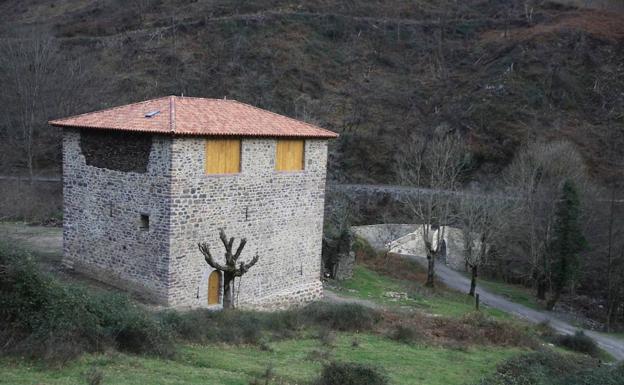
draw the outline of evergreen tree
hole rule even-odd
[[[580,201],[578,192],[573,182],[568,180],[564,184],[562,191],[561,197],[557,205],[556,215],[553,231],[553,238],[549,245],[550,263],[550,282],[552,294],[547,303],[547,309],[552,309],[558,300],[564,288],[574,277],[577,273],[579,268],[579,253],[586,248],[587,243],[582,231],[579,220],[580,216]]]

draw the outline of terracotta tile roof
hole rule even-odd
[[[281,115],[233,100],[169,96],[60,119],[48,121],[52,126],[133,131],[163,134],[209,136],[293,137],[324,138],[334,138],[338,136],[336,133]],[[145,115],[152,113],[151,118]]]

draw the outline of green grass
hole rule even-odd
[[[543,306],[541,306],[535,297],[528,288],[518,285],[513,285],[498,281],[482,279],[477,280],[477,287],[481,286],[492,293],[501,295],[514,302],[536,310],[543,310]]]
[[[359,265],[355,267],[353,278],[339,283],[335,290],[344,296],[350,296],[371,301],[385,306],[417,309],[431,314],[454,317],[460,317],[474,310],[474,299],[462,293],[441,288],[433,290],[424,288],[422,283],[391,278],[380,274],[363,266]],[[512,317],[500,310],[487,307],[481,307],[486,314],[499,318],[509,319]],[[387,292],[394,292],[407,293],[407,299],[395,299],[388,296]]]
[[[177,358],[169,361],[121,354],[103,355],[88,355],[60,369],[53,369],[20,361],[0,360],[0,384],[24,385],[29,384],[64,385],[85,384],[84,374],[92,365],[100,368],[105,375],[104,384],[144,384],[155,385],[210,384],[247,385],[252,378],[261,376],[270,364],[276,376],[288,384],[311,383],[320,373],[322,361],[313,358],[317,352],[327,348],[314,339],[288,340],[270,344],[272,351],[263,351],[256,347],[237,347],[222,345],[194,346],[186,345],[180,348],[181,352]],[[340,333],[330,351],[329,357],[341,361],[365,363],[381,367],[389,374],[392,384],[418,384],[435,385],[472,383],[493,372],[497,363],[524,351],[517,348],[500,348],[484,347],[472,348],[466,351],[398,343],[381,336],[366,334]],[[352,343],[355,338],[358,344],[355,348]]]

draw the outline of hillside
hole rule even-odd
[[[535,138],[569,138],[579,146],[596,176],[605,179],[614,167],[600,155],[611,133],[624,131],[624,15],[596,10],[582,10],[546,1],[476,0],[461,1],[391,1],[341,2],[329,0],[298,2],[283,0],[237,1],[215,0],[98,0],[25,0],[0,3],[0,33],[5,43],[26,37],[53,36],[63,59],[59,63],[78,63],[83,81],[71,90],[80,100],[64,111],[75,113],[167,94],[232,98],[318,124],[342,134],[332,150],[330,173],[335,180],[366,182],[391,182],[394,150],[405,136],[443,130],[460,131],[470,142],[477,178],[488,178],[503,167],[522,143]],[[58,155],[50,154],[38,160],[40,168],[58,160]],[[11,114],[11,103],[2,103],[5,114]]]

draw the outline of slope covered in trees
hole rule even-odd
[[[520,145],[536,138],[566,138],[577,144],[595,176],[604,179],[615,166],[602,157],[601,149],[609,142],[610,132],[624,130],[624,25],[621,14],[577,9],[546,1],[477,0],[461,1],[320,1],[297,2],[285,0],[236,1],[226,0],[97,0],[4,1],[0,6],[0,35],[3,46],[0,72],[2,82],[0,134],[8,145],[0,159],[3,168],[46,167],[59,163],[59,135],[45,124],[46,119],[168,94],[233,98],[315,123],[341,133],[332,150],[330,173],[336,181],[388,182],[395,180],[393,168],[396,147],[408,135],[458,131],[469,142],[475,177],[487,179],[508,163]]]

